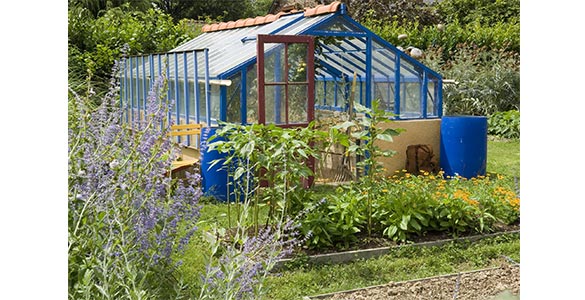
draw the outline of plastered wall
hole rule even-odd
[[[377,145],[384,149],[390,149],[398,152],[392,157],[379,159],[383,163],[386,170],[386,175],[391,175],[397,170],[401,170],[405,168],[406,158],[406,150],[408,145],[421,144],[431,144],[433,152],[438,161],[440,154],[440,129],[441,119],[426,119],[422,120],[405,120],[392,122],[379,125],[380,128],[402,128],[406,130],[398,136],[395,136],[393,142],[376,141]]]

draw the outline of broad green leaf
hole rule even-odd
[[[239,179],[242,175],[243,174],[247,171],[246,170],[244,167],[238,167],[235,171],[233,176],[235,180]]]
[[[403,215],[402,218],[402,220],[399,227],[403,230],[407,230],[408,229],[408,225],[411,218],[411,216],[409,215]]]
[[[414,218],[410,219],[410,220],[409,224],[418,231],[420,231],[422,228],[418,222],[417,222],[415,218]]]
[[[382,141],[393,142],[393,140],[392,135],[386,134],[378,134],[377,137],[377,139],[382,140]]]
[[[357,139],[361,139],[366,136],[368,136],[368,131],[364,130],[361,131],[352,133],[351,136]]]
[[[346,130],[350,127],[355,126],[355,123],[354,123],[350,121],[345,121],[344,123],[337,125],[333,126],[333,128],[337,129]]]
[[[392,238],[396,233],[398,229],[395,225],[388,226],[385,230],[386,235],[390,238]]]

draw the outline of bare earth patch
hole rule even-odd
[[[509,265],[497,268],[487,269],[415,280],[400,282],[394,282],[384,285],[320,296],[310,298],[314,299],[341,300],[359,300],[366,299],[371,300],[394,299],[398,300],[431,299],[463,299],[468,300],[501,299],[518,299],[520,291],[520,267],[517,265]]]

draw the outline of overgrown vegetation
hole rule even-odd
[[[145,53],[157,53],[167,51],[197,35],[199,31],[191,22],[184,20],[175,24],[172,18],[159,10],[151,8],[143,12],[130,9],[129,4],[107,10],[95,19],[88,8],[77,6],[70,7],[68,14],[69,23],[68,27],[69,81],[70,88],[79,93],[87,89],[86,79],[89,74],[91,78],[90,83],[96,94],[103,95],[107,90],[111,67],[117,59],[121,58],[124,45],[128,45],[126,51],[128,55],[133,55]]]
[[[441,49],[428,49],[426,57],[423,61],[429,67],[439,70],[444,78],[454,80],[455,84],[445,84],[443,90],[445,115],[480,115],[489,116],[497,112],[520,109],[520,88],[519,55],[513,52],[494,50],[490,51],[486,48],[479,48],[472,45],[462,44],[456,47],[451,60],[447,61],[441,59]]]

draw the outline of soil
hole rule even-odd
[[[477,300],[492,299],[505,300],[519,299],[520,287],[520,267],[517,265],[509,265],[498,268],[488,269],[462,273],[446,275],[423,279],[392,283],[385,285],[372,287],[356,290],[315,297],[310,299],[345,300],[360,300],[364,299],[373,300],[392,299],[396,300],[433,299],[448,299]]]

